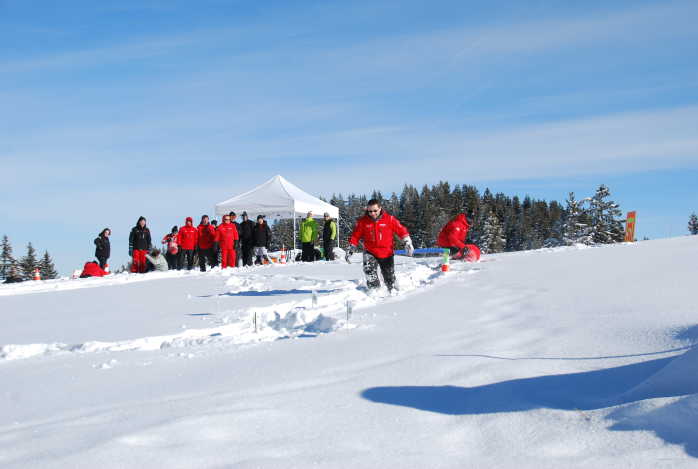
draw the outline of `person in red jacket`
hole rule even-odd
[[[172,227],[171,232],[163,237],[162,242],[164,246],[162,250],[164,252],[166,252],[165,257],[168,263],[169,270],[180,270],[179,257],[179,248],[177,241],[178,228],[176,225]]]
[[[181,227],[177,235],[177,240],[180,250],[180,269],[186,264],[187,270],[192,270],[194,259],[194,251],[197,245],[198,239],[198,231],[193,225],[193,220],[191,217],[187,217],[184,226]]]
[[[437,244],[439,247],[448,248],[454,260],[462,259],[472,263],[480,259],[480,250],[476,245],[470,244],[465,244],[469,227],[465,213],[457,215],[442,228],[437,239]]]
[[[206,272],[206,261],[212,267],[216,264],[214,257],[214,246],[216,234],[215,229],[209,222],[209,218],[207,215],[203,215],[200,223],[197,228],[198,234],[198,244],[199,266],[202,272]]]
[[[239,236],[235,225],[231,223],[230,215],[225,215],[222,222],[216,230],[216,241],[219,245],[221,252],[221,268],[236,267],[236,249],[238,245]]]
[[[372,199],[367,203],[366,214],[358,220],[349,241],[350,246],[346,256],[347,262],[362,239],[364,246],[363,269],[367,279],[367,288],[372,289],[378,288],[380,284],[378,273],[379,266],[388,291],[392,291],[395,282],[394,261],[394,235],[398,236],[405,244],[405,248],[409,256],[413,256],[414,250],[408,230],[402,225],[398,219],[383,210],[378,200]]]
[[[97,262],[91,261],[87,261],[84,265],[80,278],[97,277],[102,277],[109,274],[101,268]]]

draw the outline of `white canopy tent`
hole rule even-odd
[[[313,217],[322,217],[326,211],[332,217],[338,220],[339,212],[338,208],[307,193],[288,181],[280,175],[276,175],[268,181],[249,191],[214,205],[216,215],[221,216],[233,211],[238,215],[245,210],[250,218],[254,220],[257,215],[262,214],[267,217],[276,219],[293,218],[294,222],[294,250],[296,242],[296,216],[305,216],[309,212],[313,212]]]

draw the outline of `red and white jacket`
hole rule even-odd
[[[465,214],[459,214],[445,225],[440,232],[437,239],[437,246],[446,248],[455,247],[463,250],[469,227]]]
[[[177,236],[177,240],[179,247],[183,250],[194,250],[196,247],[198,239],[198,233],[197,229],[193,225],[193,220],[191,217],[187,217],[186,220],[185,225],[180,228]]]
[[[379,218],[375,220],[367,214],[359,219],[349,240],[349,244],[357,248],[359,241],[363,241],[365,250],[373,255],[377,258],[386,258],[391,256],[394,252],[393,246],[395,234],[403,241],[409,236],[408,230],[402,225],[398,219],[383,210]]]
[[[225,223],[220,224],[216,230],[216,240],[219,244],[221,250],[234,250],[235,241],[239,239],[239,238],[236,226],[232,223],[227,223],[223,222]]]

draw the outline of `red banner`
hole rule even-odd
[[[627,242],[631,242],[635,241],[635,234],[636,214],[635,210],[627,213],[626,221],[625,240]]]

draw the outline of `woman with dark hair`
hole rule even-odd
[[[108,228],[104,228],[100,233],[94,241],[95,246],[96,244],[95,256],[99,262],[100,269],[104,269],[110,256],[110,242],[109,237],[111,234],[111,230]]]
[[[179,268],[179,247],[177,241],[178,228],[175,224],[172,228],[170,233],[164,236],[161,243],[165,245],[164,247],[165,257],[170,270],[174,270]]]

